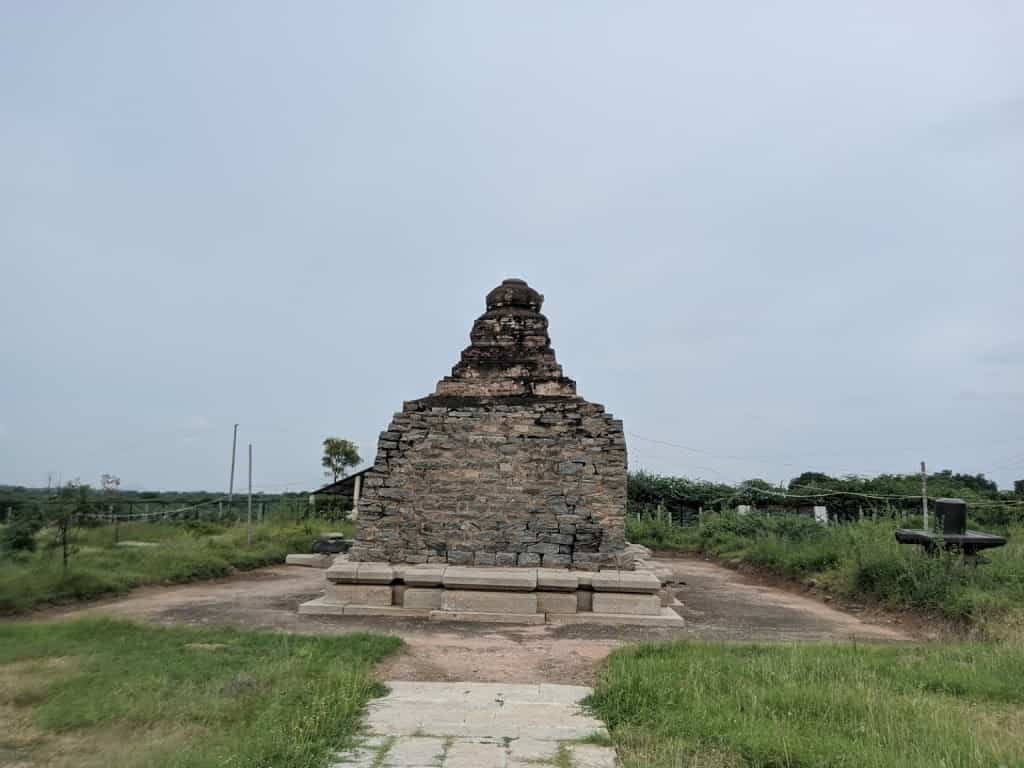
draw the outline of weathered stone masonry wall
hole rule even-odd
[[[575,397],[534,396],[489,398],[432,396],[407,403],[380,438],[374,469],[365,476],[356,541],[349,555],[354,560],[416,563],[445,562],[452,564],[546,566],[596,570],[602,565],[619,565],[624,544],[624,513],[626,502],[626,451],[622,425],[600,406]]]

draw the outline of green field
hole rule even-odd
[[[211,523],[137,523],[120,525],[116,534],[120,541],[153,542],[159,546],[139,547],[114,546],[114,529],[110,526],[77,529],[72,536],[73,545],[68,571],[64,572],[60,551],[52,545],[52,531],[43,529],[35,552],[0,552],[0,614],[23,612],[42,605],[123,592],[141,585],[175,583],[226,576],[233,572],[283,562],[287,553],[308,552],[317,534],[327,530],[349,530],[347,524],[317,520],[304,523],[272,523],[254,527],[252,546],[247,545],[246,527],[242,523],[224,526]]]
[[[758,646],[667,643],[616,650],[603,669],[590,704],[607,723],[625,768],[793,768],[805,766],[820,768],[968,768],[1024,765],[1024,653],[1018,645],[962,644],[915,646],[801,645]]]
[[[1012,525],[1002,530],[1009,538],[1008,546],[984,553],[992,562],[981,566],[971,566],[955,555],[928,557],[918,547],[898,545],[893,536],[897,523],[891,520],[868,521],[825,527],[806,517],[722,514],[709,515],[701,526],[679,526],[655,519],[628,522],[628,539],[655,548],[706,554],[729,564],[747,564],[809,585],[824,588],[842,596],[895,608],[907,608],[959,624],[992,637],[1009,637],[1019,633],[1024,615],[1024,525]]]
[[[105,620],[81,620],[73,622],[0,624],[0,764],[34,768],[264,768],[323,768],[331,751],[350,743],[366,701],[384,691],[372,676],[372,665],[402,645],[398,638],[361,634],[338,637],[315,637],[216,629],[172,629],[147,627]]]

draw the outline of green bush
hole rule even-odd
[[[0,531],[0,548],[8,552],[35,551],[37,543],[36,536],[42,527],[42,520],[39,515],[22,510],[5,526]]]

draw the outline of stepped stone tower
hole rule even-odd
[[[486,312],[476,320],[461,359],[430,396],[407,402],[380,436],[375,464],[365,477],[355,543],[349,553],[351,560],[464,565],[537,566],[598,570],[602,566],[632,567],[625,549],[626,449],[621,421],[576,395],[575,381],[565,377],[550,344],[547,318],[539,312],[544,297],[521,280],[508,278],[486,296]]]

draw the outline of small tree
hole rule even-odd
[[[333,437],[327,437],[323,442],[323,452],[322,465],[325,469],[325,476],[332,477],[335,482],[344,475],[347,468],[357,466],[361,461],[356,445],[349,440]]]
[[[82,514],[88,513],[90,508],[89,499],[89,486],[73,483],[69,483],[60,489],[55,497],[51,499],[47,507],[46,522],[55,529],[55,537],[54,546],[61,550],[63,571],[66,576],[68,570],[69,558],[73,551],[71,536]]]
[[[1024,479],[1014,481],[1014,491],[1015,495],[1019,496],[1024,497]]]

